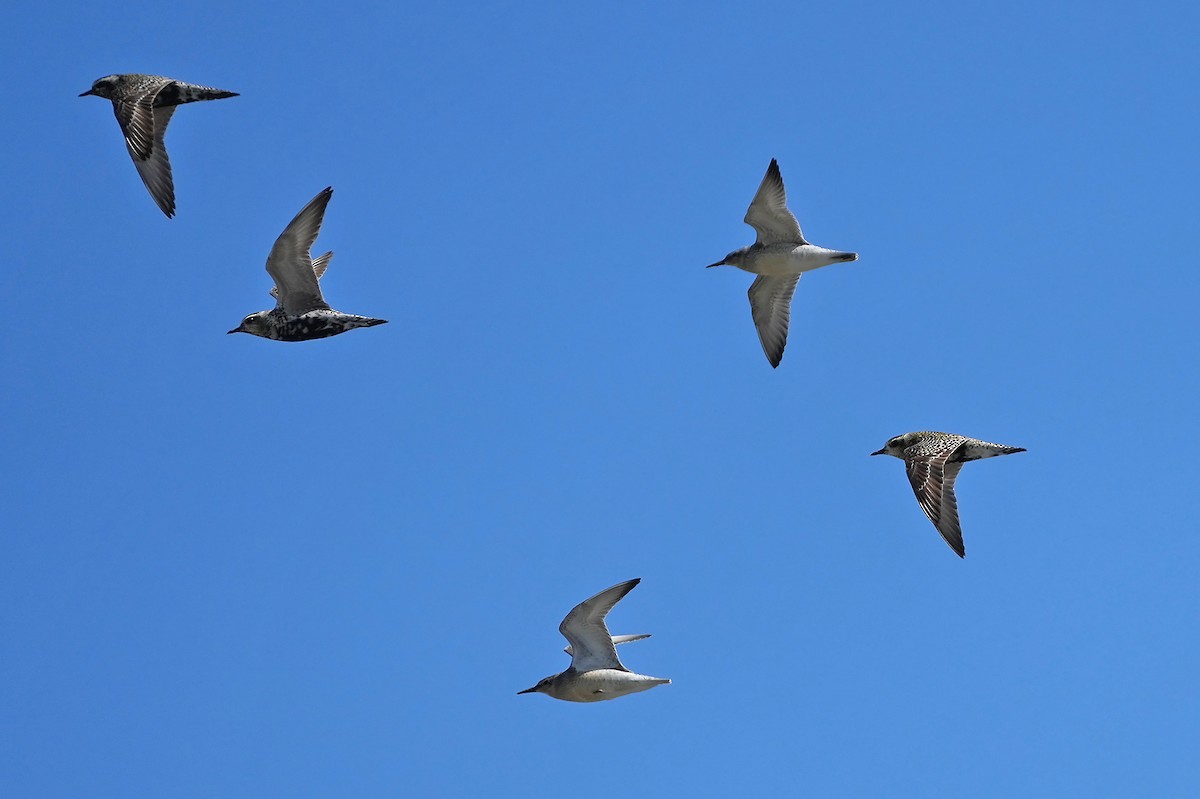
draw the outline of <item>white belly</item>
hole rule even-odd
[[[647,690],[658,685],[670,683],[666,680],[613,669],[598,669],[577,675],[556,697],[565,701],[586,702],[604,701],[628,694]]]

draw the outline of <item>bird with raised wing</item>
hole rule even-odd
[[[937,431],[917,431],[894,437],[887,442],[884,447],[870,455],[889,455],[904,460],[909,479],[921,508],[946,542],[961,557],[966,557],[954,487],[956,479],[964,463],[969,461],[1026,451],[1024,448],[1009,446]]]
[[[319,281],[334,253],[328,252],[314,260],[311,256],[311,249],[318,235],[333,190],[328,186],[309,202],[289,224],[276,241],[268,257],[266,269],[276,283],[270,293],[277,301],[274,309],[256,312],[245,317],[239,326],[228,333],[242,332],[278,341],[304,341],[338,335],[351,329],[385,324],[386,320],[346,313],[332,309],[323,298]]]
[[[823,248],[807,242],[795,217],[787,207],[786,193],[777,162],[773,158],[743,220],[757,232],[756,243],[736,250],[708,267],[731,265],[757,275],[748,292],[753,320],[765,354],[772,367],[779,366],[787,340],[793,294],[801,274],[833,263],[857,260],[857,254]]]
[[[173,217],[176,209],[172,171],[164,141],[165,132],[177,106],[192,102],[222,99],[237,96],[235,92],[187,83],[161,76],[138,74],[116,74],[103,77],[95,81],[90,89],[78,96],[97,96],[111,101],[129,153],[141,178],[158,206],[168,218]]]
[[[606,624],[606,617],[613,607],[641,581],[637,578],[618,584],[599,593],[579,604],[564,619],[558,628],[568,642],[567,652],[572,655],[572,664],[566,671],[545,678],[536,685],[517,694],[540,692],[561,700],[577,702],[604,701],[670,683],[669,679],[657,678],[631,672],[621,662],[616,653],[616,644],[645,638],[649,635],[611,636]]]

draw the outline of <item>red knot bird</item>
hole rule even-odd
[[[801,274],[833,263],[857,260],[857,254],[823,248],[807,242],[795,217],[787,207],[786,194],[777,161],[773,158],[743,220],[757,232],[756,242],[752,245],[735,250],[707,268],[730,265],[758,275],[748,292],[754,322],[765,354],[772,367],[778,367],[786,345],[793,294]]]
[[[572,665],[565,671],[543,679],[536,685],[517,694],[540,692],[561,700],[577,702],[604,701],[670,683],[669,679],[656,678],[631,672],[621,662],[616,653],[615,644],[642,639],[649,635],[631,635],[611,636],[604,620],[612,608],[641,581],[637,578],[618,584],[599,593],[576,606],[563,620],[559,629],[570,645],[565,649],[572,657]]]

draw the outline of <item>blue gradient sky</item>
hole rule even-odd
[[[1196,13],[1175,4],[645,4],[360,7],[300,3],[23,4],[7,13],[4,290],[0,590],[0,791],[5,797],[262,796],[836,796],[840,797],[1195,796],[1198,789],[1197,480]],[[778,157],[793,208],[812,242],[861,254],[800,281],[783,365],[769,368],[751,325],[746,272],[702,267],[754,239],[742,216],[771,157]],[[337,252],[323,285],[334,307],[391,320],[388,325],[302,345],[225,335],[246,313],[270,306],[264,259],[282,227],[324,185],[336,188],[317,248]],[[515,693],[567,665],[556,624],[577,601],[632,576],[644,581],[612,614],[613,631],[654,635],[622,649],[628,666],[675,683],[615,702],[579,706]],[[100,75],[151,72],[241,92],[239,98],[181,108],[169,132],[179,216],[167,221],[138,181],[107,102],[75,96]],[[958,486],[968,558],[958,560],[919,511],[898,460],[867,457],[890,436],[929,427],[1027,447],[1029,452],[966,467]]]

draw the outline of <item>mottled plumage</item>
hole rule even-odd
[[[242,332],[279,341],[303,341],[336,335],[358,327],[367,327],[383,324],[386,320],[345,313],[333,309],[325,302],[318,282],[334,253],[328,252],[314,260],[311,256],[311,248],[317,237],[333,190],[327,187],[310,201],[289,224],[276,241],[267,260],[266,268],[276,284],[270,293],[277,301],[274,309],[256,312],[244,318],[241,325],[228,333]]]
[[[757,275],[748,292],[754,322],[765,354],[772,366],[777,367],[781,360],[787,339],[792,298],[801,274],[836,262],[855,261],[857,253],[831,250],[810,244],[804,239],[799,223],[787,207],[786,192],[776,160],[772,160],[743,220],[757,231],[756,243],[732,252],[719,262],[708,266],[732,265]]]
[[[604,701],[670,683],[669,679],[656,678],[631,672],[621,662],[616,653],[615,644],[650,637],[646,635],[611,636],[604,620],[614,606],[640,582],[639,578],[624,582],[603,591],[576,606],[564,619],[558,628],[569,643],[566,651],[572,655],[572,664],[566,671],[543,679],[535,686],[517,693],[541,692],[560,700],[580,702]]]
[[[908,476],[921,508],[950,547],[961,557],[966,557],[953,485],[964,462],[1025,451],[1024,449],[936,431],[918,431],[891,438],[881,450],[871,453],[875,455],[887,454],[905,461]]]
[[[137,74],[118,74],[97,79],[91,88],[78,96],[92,95],[110,100],[124,136],[127,149],[144,183],[159,207],[170,218],[175,214],[175,200],[172,172],[164,142],[165,133],[176,107],[185,103],[234,97],[237,93],[209,87],[185,83],[161,76]]]

